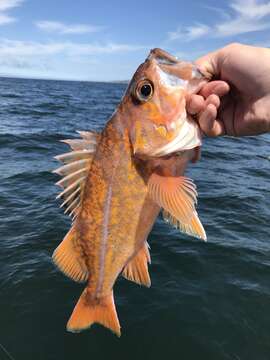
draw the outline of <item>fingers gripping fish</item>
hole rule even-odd
[[[81,139],[65,140],[73,151],[56,157],[65,164],[54,172],[64,177],[57,183],[63,190],[58,197],[63,198],[63,205],[73,218],[72,227],[53,254],[53,260],[60,270],[73,280],[86,283],[86,287],[74,309],[67,325],[69,331],[77,332],[90,327],[94,323],[100,323],[120,336],[120,327],[114,303],[113,286],[119,274],[137,283],[150,286],[148,267],[150,260],[147,238],[161,209],[166,220],[187,234],[206,240],[206,235],[195,208],[197,195],[196,188],[192,180],[183,176],[188,162],[198,160],[201,143],[201,135],[198,126],[186,113],[186,99],[189,94],[197,92],[207,79],[193,64],[181,61],[160,49],[154,49],[136,71],[121,102],[101,133],[80,132]]]

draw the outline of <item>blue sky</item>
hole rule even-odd
[[[172,0],[140,1],[126,1],[52,0],[0,0],[0,74],[10,76],[105,81],[129,79],[137,67],[144,59],[151,48],[160,47],[184,59],[193,60],[205,53],[234,41],[261,46],[270,46],[270,1],[256,0],[236,0],[222,1],[204,0],[188,1]]]

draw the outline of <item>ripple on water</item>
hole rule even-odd
[[[270,307],[270,292],[269,153],[270,135],[240,139],[232,138],[204,139],[201,161],[189,168],[188,174],[197,184],[199,195],[198,211],[208,236],[208,243],[185,236],[164,223],[160,216],[149,237],[152,261],[150,268],[152,287],[147,289],[135,285],[121,278],[116,283],[114,292],[123,333],[121,340],[117,339],[104,329],[98,326],[80,335],[67,334],[65,325],[84,285],[75,284],[60,273],[52,264],[51,254],[70,227],[70,221],[62,213],[55,201],[57,177],[49,172],[58,166],[52,157],[68,149],[58,140],[77,137],[76,130],[100,130],[120,100],[126,85],[117,84],[49,81],[14,79],[2,79],[0,86],[1,107],[0,112],[0,232],[1,236],[0,277],[1,295],[0,299],[1,313],[0,340],[15,359],[72,359],[77,358],[162,359],[166,358],[199,359],[250,359],[268,360],[270,352],[269,332],[270,322],[267,312]]]

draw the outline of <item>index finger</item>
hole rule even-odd
[[[225,95],[230,91],[230,87],[228,83],[224,81],[220,80],[214,80],[209,82],[204,85],[203,86],[199,93],[201,95],[206,99],[207,98],[211,95],[213,94],[218,96],[221,97]]]

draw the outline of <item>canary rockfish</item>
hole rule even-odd
[[[196,188],[192,180],[183,175],[189,160],[194,162],[198,159],[201,143],[201,133],[197,123],[186,113],[186,99],[190,94],[198,92],[203,84],[208,80],[193,63],[181,61],[160,49],[154,49],[136,71],[119,105],[101,133],[80,131],[81,139],[63,140],[72,148],[70,152],[55,157],[65,164],[55,171],[63,177],[57,184],[65,189],[58,195],[64,200],[62,206],[66,206],[66,212],[72,214],[73,222],[71,228],[62,242],[53,253],[53,260],[60,270],[73,280],[86,283],[86,287],[78,301],[67,324],[67,330],[77,332],[90,327],[94,323],[100,323],[120,336],[120,326],[115,307],[113,293],[113,285],[120,274],[126,278],[139,284],[150,286],[148,267],[150,260],[147,238],[161,209],[166,220],[185,233],[206,240],[206,235],[195,208],[197,196]]]

